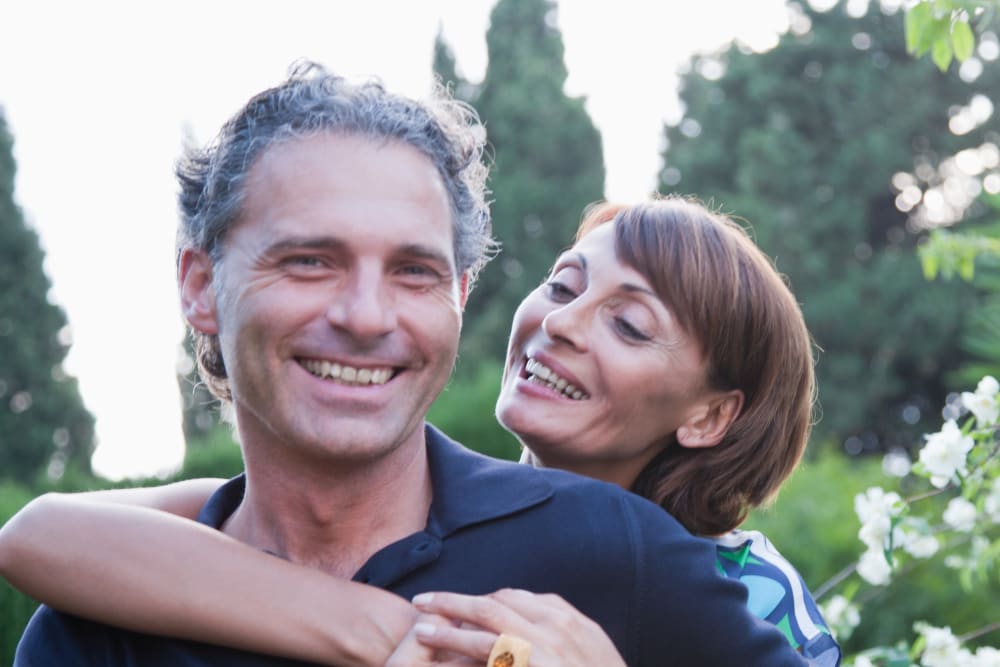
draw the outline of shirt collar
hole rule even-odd
[[[491,458],[472,451],[453,441],[429,423],[424,429],[433,491],[433,498],[426,531],[444,537],[467,526],[512,514],[543,502],[553,495],[553,488],[546,476],[530,466]]]
[[[427,533],[440,537],[445,537],[467,526],[512,514],[543,502],[553,495],[553,487],[545,475],[531,466],[491,458],[469,450],[448,437],[435,427],[427,423],[425,430],[428,463],[432,481],[433,497],[426,528]],[[245,475],[241,474],[225,484],[212,495],[200,513],[198,521],[220,529],[242,500],[245,487]]]

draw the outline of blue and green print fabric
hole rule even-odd
[[[775,625],[784,633],[790,644],[820,667],[836,667],[840,664],[841,652],[807,587],[796,569],[776,550],[761,532],[737,530],[713,539],[717,546],[717,563],[720,570],[727,577],[741,581],[748,590],[748,607],[753,614]]]

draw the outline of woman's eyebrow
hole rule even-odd
[[[653,297],[659,299],[659,296],[652,290],[650,288],[632,283],[620,283],[619,288],[626,292],[635,293],[642,293]]]

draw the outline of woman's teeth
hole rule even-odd
[[[536,360],[529,359],[526,364],[526,370],[529,380],[546,386],[560,392],[566,396],[576,400],[582,400],[590,397],[584,392],[568,382],[553,371]]]
[[[317,377],[335,380],[340,383],[352,385],[383,385],[391,378],[393,372],[391,368],[357,368],[323,360],[301,360],[301,365],[309,372]]]

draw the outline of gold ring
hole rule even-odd
[[[519,637],[507,634],[500,634],[494,643],[486,667],[528,667],[531,648],[531,643]]]

